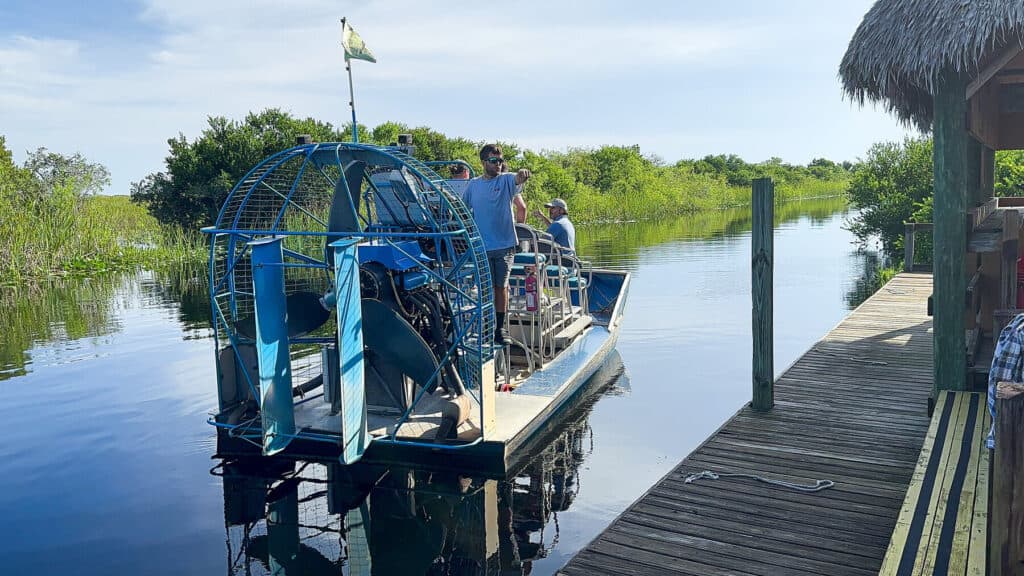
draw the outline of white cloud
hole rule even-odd
[[[82,66],[77,42],[65,40],[17,36],[5,40],[0,39],[0,109],[38,112],[59,105],[58,93],[71,87],[76,83],[75,70]]]

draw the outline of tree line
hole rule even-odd
[[[655,156],[642,154],[638,146],[604,146],[596,148],[573,148],[563,152],[537,152],[523,149],[511,142],[499,142],[512,170],[527,166],[533,175],[526,191],[528,201],[561,197],[569,203],[577,220],[636,220],[749,204],[750,180],[767,175],[775,179],[779,197],[801,197],[843,193],[854,165],[817,158],[806,166],[786,164],[777,158],[753,165],[734,155],[710,155],[698,160],[682,160],[670,166]],[[180,135],[168,141],[170,151],[163,171],[151,174],[131,186],[131,199],[145,206],[158,220],[193,229],[213,223],[221,205],[236,182],[264,158],[294,145],[296,135],[309,134],[318,142],[351,141],[351,126],[340,129],[312,118],[300,119],[278,109],[268,109],[235,121],[222,117],[210,117],[207,127],[194,141]],[[399,134],[412,134],[416,157],[425,161],[460,159],[469,162],[479,174],[481,168],[477,153],[483,143],[444,134],[427,127],[412,127],[396,122],[386,122],[373,128],[358,127],[362,142],[381,145],[396,143]]]

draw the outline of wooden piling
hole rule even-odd
[[[995,450],[993,458],[990,522],[990,547],[989,559],[990,573],[994,576],[1010,576],[1024,573],[1024,384],[1000,382],[996,390]]]
[[[769,411],[774,403],[773,332],[773,234],[774,212],[774,184],[770,178],[760,178],[753,181],[752,209],[753,216],[752,241],[752,323],[753,345],[753,394],[751,406],[756,411]]]

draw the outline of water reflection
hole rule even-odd
[[[25,374],[30,360],[27,352],[36,342],[69,341],[105,334],[118,328],[114,313],[116,303],[113,297],[116,290],[123,282],[123,278],[105,277],[95,279],[73,280],[57,280],[42,286],[11,287],[0,290],[0,323],[4,336],[0,341],[0,381]]]
[[[844,299],[849,309],[854,309],[868,299],[880,286],[880,272],[884,262],[878,252],[870,250],[862,250],[855,253],[859,256],[857,260],[860,266],[860,273],[851,285]]]
[[[47,365],[72,361],[80,350],[79,342],[122,331],[121,311],[136,306],[176,310],[177,319],[184,329],[184,338],[206,338],[210,324],[210,308],[208,303],[205,269],[200,266],[155,272],[118,273],[91,278],[59,278],[37,285],[9,287],[0,290],[0,328],[4,336],[0,340],[0,381],[27,374],[33,362],[32,349],[55,343],[64,345],[36,352],[47,356],[42,362]]]
[[[211,325],[211,308],[209,302],[207,269],[205,265],[195,265],[161,270],[148,274],[144,282],[147,294],[163,303],[173,304],[177,311],[177,319],[191,336],[206,336],[206,331]]]
[[[702,212],[671,219],[653,221],[581,225],[577,227],[577,249],[597,266],[635,270],[639,264],[641,249],[683,239],[698,240],[733,237],[749,232],[752,227],[752,214],[749,206],[710,212]],[[849,203],[845,197],[832,197],[784,203],[775,207],[775,226],[781,227],[807,217],[813,225],[820,226],[839,213],[845,214]]]
[[[629,389],[620,359],[616,354],[591,381],[592,393],[569,411],[559,423],[557,436],[543,444],[525,466],[504,480],[462,475],[458,471],[434,472],[398,467],[304,463],[224,462],[214,472],[222,477],[229,574],[347,574],[351,576],[412,575],[530,575],[535,562],[548,556],[559,544],[558,514],[570,508],[581,488],[581,466],[595,448],[588,418],[593,405],[603,393],[621,394]]]

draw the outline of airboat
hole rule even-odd
[[[203,230],[210,238],[209,288],[216,348],[218,409],[209,422],[218,429],[218,456],[271,456],[389,464],[459,466],[475,470],[500,470],[535,437],[546,430],[614,350],[630,281],[629,272],[594,268],[528,225],[517,225],[519,250],[515,256],[506,328],[513,338],[502,345],[494,344],[493,290],[483,242],[461,195],[466,180],[448,180],[437,173],[450,162],[422,162],[405,146],[378,146],[356,143],[301,142],[259,163],[230,191],[214,226]],[[540,288],[527,299],[526,284]]]

